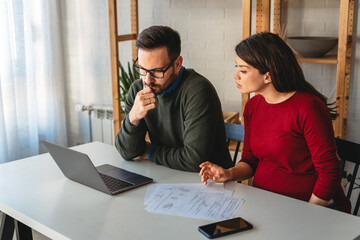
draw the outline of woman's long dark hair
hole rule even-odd
[[[257,69],[262,74],[269,72],[274,88],[279,92],[289,92],[293,91],[306,92],[314,95],[318,97],[326,104],[332,119],[335,119],[337,115],[333,103],[329,104],[327,102],[327,98],[315,89],[311,84],[306,81],[302,70],[298,63],[294,54],[288,45],[278,36],[272,33],[259,33],[249,37],[238,44],[235,49],[236,53],[243,61]]]

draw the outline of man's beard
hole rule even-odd
[[[144,80],[143,82],[144,86],[150,88],[155,95],[158,95],[163,91],[160,85],[158,84],[156,84],[152,82],[149,84],[147,84]]]
[[[173,83],[174,83],[177,77],[175,73],[176,72],[173,72],[167,81],[167,82],[171,83],[168,85],[164,87],[166,88],[164,88],[160,85],[153,82],[152,82],[149,84],[147,84],[144,80],[143,82],[144,86],[150,88],[155,95],[159,95],[160,94],[165,90]]]

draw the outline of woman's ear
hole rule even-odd
[[[266,74],[265,72],[264,79],[264,83],[267,83],[265,84],[270,83],[272,82],[271,77],[268,71]]]

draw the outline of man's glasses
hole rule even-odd
[[[141,76],[146,76],[148,72],[152,77],[159,79],[165,78],[164,77],[165,73],[175,62],[176,58],[174,59],[173,59],[169,65],[170,66],[167,66],[165,70],[160,70],[154,69],[148,70],[144,68],[143,68],[138,65],[137,64],[138,59],[135,60],[133,67]]]

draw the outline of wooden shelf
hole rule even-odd
[[[350,87],[351,60],[354,19],[355,0],[340,0],[339,3],[340,6],[339,11],[340,15],[339,17],[338,48],[337,55],[330,55],[320,58],[305,58],[297,55],[298,62],[328,64],[334,64],[337,69],[336,76],[336,104],[338,116],[334,122],[334,129],[335,137],[346,138],[348,111],[348,107]],[[256,33],[266,31],[270,31],[270,20],[271,12],[269,6],[273,6],[273,32],[281,36],[283,32],[281,28],[281,20],[282,2],[285,0],[256,0]],[[247,29],[247,31],[243,31],[243,39],[247,38],[250,34],[249,29],[251,29],[251,20],[252,10],[251,6],[252,0],[243,0],[243,29]],[[242,94],[242,115],[244,107],[250,96],[249,94]]]
[[[298,62],[311,63],[315,63],[332,64],[336,64],[338,63],[336,55],[330,55],[319,58],[306,58],[299,55],[296,55]]]

